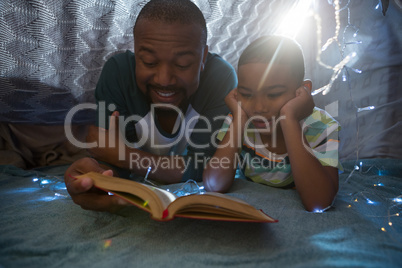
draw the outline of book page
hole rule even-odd
[[[108,192],[111,192],[129,201],[135,205],[150,212],[154,218],[161,219],[163,218],[163,213],[168,205],[175,197],[173,194],[161,189],[160,189],[137,182],[125,179],[104,175],[94,172],[90,172],[83,175],[77,177],[77,178],[88,177],[92,179],[96,187]],[[130,197],[130,195],[134,195],[134,197]]]
[[[201,218],[208,219],[237,220],[242,219],[245,221],[260,221],[273,222],[277,221],[264,213],[242,200],[237,198],[218,193],[214,193],[208,192],[208,193],[197,195],[190,195],[177,198],[174,202],[169,205],[169,219],[176,216],[183,217],[192,217],[196,218],[195,214]]]
[[[95,186],[107,192],[111,192],[124,199],[125,199],[138,207],[147,211],[151,214],[152,218],[159,220],[168,220],[172,219],[176,216],[181,217],[235,221],[275,222],[276,220],[270,217],[264,213],[242,200],[231,196],[218,193],[207,192],[207,193],[177,197],[172,193],[156,187],[125,179],[103,175],[99,173],[89,172],[76,178],[87,177],[93,179]]]
[[[151,186],[146,185],[146,186],[151,188],[159,198],[163,206],[165,210],[169,205],[172,202],[177,198],[174,194],[167,191],[166,190]]]
[[[193,212],[181,213],[175,216],[178,217],[182,218],[201,219],[209,220],[226,221],[247,222],[275,222],[277,221],[273,219],[268,216],[267,218],[264,213],[260,211],[256,211],[261,215],[259,215],[255,217],[244,217],[240,216],[238,217],[234,215],[226,215],[210,213],[197,212]]]
[[[127,193],[123,192],[111,191],[109,192],[117,196],[118,196],[123,199],[136,206],[150,213],[152,213],[151,209],[147,201],[140,198],[132,194]],[[104,189],[102,189],[106,191],[108,190]]]

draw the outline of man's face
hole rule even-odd
[[[199,84],[200,74],[203,68],[207,54],[208,47],[201,43],[201,27],[193,24],[187,25],[176,23],[171,24],[143,19],[136,24],[134,46],[136,64],[136,69],[135,73],[138,87],[145,94],[149,97],[151,103],[158,104],[168,104],[180,107],[187,102],[188,98],[197,90]]]

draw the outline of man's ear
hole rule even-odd
[[[205,45],[203,56],[202,62],[201,65],[201,71],[205,70],[204,69],[204,68],[206,61],[208,53],[208,45]]]
[[[302,82],[302,86],[306,88],[306,90],[308,90],[311,94],[312,88],[312,81],[310,80],[305,80]]]

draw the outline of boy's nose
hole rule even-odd
[[[169,66],[165,65],[160,65],[162,66],[159,66],[155,75],[155,83],[157,83],[159,85],[164,87],[169,86],[174,84],[174,80],[175,80],[173,71],[172,70]]]
[[[268,106],[266,102],[265,102],[263,98],[256,98],[254,105],[254,112],[257,114],[266,113],[268,108]]]

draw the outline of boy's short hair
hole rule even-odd
[[[257,39],[247,46],[241,55],[238,62],[238,67],[248,63],[264,63],[268,64],[272,61],[275,63],[290,65],[293,74],[298,82],[302,82],[304,78],[305,72],[304,59],[303,52],[300,45],[294,40],[283,36],[273,35],[271,36],[264,36]]]
[[[189,0],[151,0],[142,8],[137,18],[136,22],[134,26],[134,33],[137,23],[142,19],[146,19],[154,21],[159,21],[169,23],[169,24],[177,22],[183,24],[194,24],[200,26],[202,31],[202,35],[200,38],[202,43],[206,45],[207,39],[207,30],[205,18],[199,8],[193,3]]]

